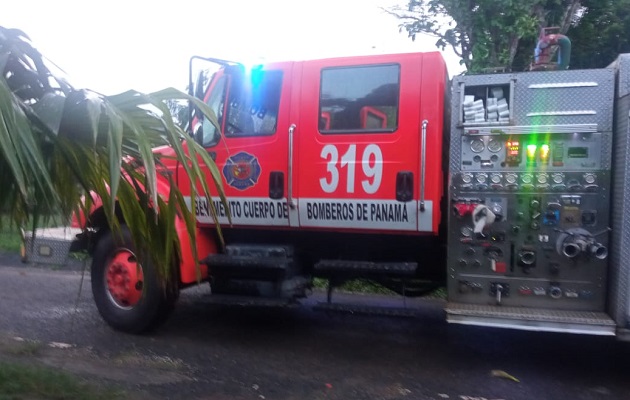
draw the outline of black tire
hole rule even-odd
[[[167,287],[160,285],[155,269],[150,265],[140,265],[136,263],[134,249],[128,229],[123,225],[121,235],[115,235],[108,230],[101,235],[96,243],[91,270],[92,293],[99,312],[103,319],[113,328],[120,331],[136,334],[147,332],[156,328],[166,320],[174,308],[179,292],[176,279],[171,279]]]

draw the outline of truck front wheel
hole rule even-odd
[[[128,229],[123,226],[121,230],[121,235],[116,235],[109,231],[100,236],[94,251],[91,272],[91,279],[93,296],[100,315],[112,328],[129,333],[143,333],[155,328],[167,319],[173,309],[178,296],[177,282],[170,282],[165,285],[161,285],[154,268],[149,262],[141,265],[137,259]]]

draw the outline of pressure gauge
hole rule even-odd
[[[506,175],[506,179],[507,183],[511,184],[515,184],[517,180],[517,175],[512,173]]]
[[[588,174],[584,174],[584,181],[588,184],[592,184],[594,183],[596,179],[595,175],[591,173],[586,173]]]
[[[487,174],[483,173],[480,173],[476,175],[476,178],[477,182],[482,184],[487,182],[487,178],[488,178]]]
[[[531,184],[533,178],[531,174],[523,174],[521,177],[522,182],[526,184]]]
[[[488,143],[488,150],[495,153],[500,151],[502,148],[502,144],[499,140],[493,139],[491,139]]]
[[[480,139],[475,139],[471,141],[470,147],[473,152],[478,153],[479,153],[484,150],[485,146],[483,141]]]
[[[501,182],[502,178],[503,177],[499,174],[495,174],[497,173],[493,174],[492,174],[490,178],[491,182],[495,184],[499,184]]]
[[[465,173],[461,175],[461,178],[462,182],[467,184],[472,182],[473,175],[470,173]]]
[[[548,175],[544,173],[542,173],[537,175],[537,182],[540,184],[546,184],[548,181]]]
[[[563,174],[559,173],[557,173],[552,175],[552,179],[555,184],[560,184],[564,181],[564,177]]]

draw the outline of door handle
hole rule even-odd
[[[291,124],[288,132],[289,136],[288,139],[289,143],[288,162],[288,188],[287,203],[290,208],[294,209],[296,206],[293,196],[293,169],[294,147],[294,135],[296,127],[296,124]]]
[[[420,186],[420,191],[419,208],[420,212],[425,212],[425,182],[426,160],[426,150],[427,132],[428,120],[423,120],[421,127],[421,155],[420,178],[421,179]]]

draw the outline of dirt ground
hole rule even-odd
[[[132,399],[209,399],[230,400],[253,399],[329,399],[526,400],[536,399],[613,400],[629,399],[630,346],[612,338],[562,334],[551,334],[451,325],[445,323],[441,302],[426,302],[419,310],[418,318],[399,318],[314,312],[308,305],[293,309],[256,309],[212,306],[207,285],[184,291],[174,313],[164,326],[150,335],[136,336],[113,331],[101,320],[91,298],[89,279],[76,270],[55,270],[18,265],[0,264],[0,358],[46,365],[78,375],[93,382],[123,388]],[[520,382],[493,375],[492,370],[505,371]]]

